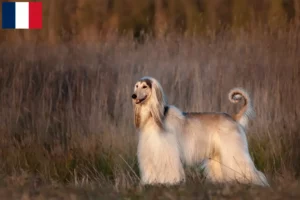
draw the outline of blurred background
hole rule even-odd
[[[238,31],[241,28],[251,31],[255,27],[259,27],[263,25],[267,25],[271,28],[281,28],[291,23],[299,23],[300,17],[300,4],[298,0],[142,0],[74,0],[70,1],[50,0],[42,0],[43,4],[43,29],[39,31],[22,31],[18,30],[9,32],[1,31],[0,40],[5,40],[22,41],[27,40],[39,42],[56,43],[68,41],[74,41],[99,40],[100,38],[113,37],[124,34],[128,34],[133,37],[138,38],[145,34],[157,37],[161,37],[171,33],[183,35],[201,35],[213,32],[217,33],[225,29]]]

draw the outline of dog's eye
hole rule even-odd
[[[143,86],[142,88],[147,88],[147,86]]]
[[[138,85],[136,85],[136,88],[138,88]]]

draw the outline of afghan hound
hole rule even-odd
[[[244,105],[238,114],[232,117],[225,113],[186,113],[171,105],[168,105],[162,88],[158,81],[151,77],[144,77],[135,84],[132,98],[134,109],[134,119],[135,125],[139,133],[139,138],[137,154],[142,184],[176,184],[185,181],[185,173],[182,165],[192,166],[195,165],[201,165],[204,169],[205,174],[208,180],[217,183],[227,183],[235,181],[241,183],[268,186],[267,180],[263,173],[257,170],[249,154],[248,145],[245,132],[249,119],[254,112],[252,106],[251,100],[247,92],[240,88],[234,88],[229,93],[229,100],[234,103],[244,100]]]

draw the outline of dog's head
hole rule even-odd
[[[134,87],[134,93],[132,95],[132,99],[134,104],[146,104],[149,100],[151,98],[152,92],[152,81],[150,79],[144,78],[136,82],[136,83]]]
[[[143,77],[143,78],[136,82],[135,86],[134,87],[134,91],[132,95],[132,99],[133,103],[136,107],[137,108],[142,106],[144,107],[148,107],[151,115],[154,119],[160,126],[162,125],[162,121],[164,110],[164,106],[166,105],[166,101],[164,95],[163,90],[158,81],[153,78],[149,77]]]

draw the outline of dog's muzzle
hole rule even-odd
[[[138,99],[136,94],[134,94],[133,93],[132,98],[135,102],[137,104],[139,104],[143,102],[147,97],[147,95],[143,98],[142,99]]]

